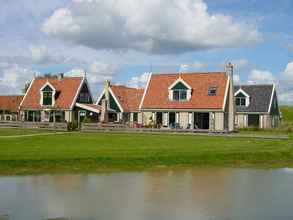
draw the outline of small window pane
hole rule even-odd
[[[173,100],[179,100],[179,92],[180,91],[177,90],[173,91]]]
[[[246,100],[247,99],[243,98],[241,100],[241,106],[245,106],[246,104]]]
[[[217,90],[215,87],[211,87],[213,88],[209,88],[208,95],[211,96],[216,96]]]
[[[180,93],[180,100],[186,100],[187,98],[187,94],[186,90],[181,90]]]
[[[240,106],[240,99],[238,98],[236,98],[236,105],[239,106]]]
[[[52,92],[43,92],[43,105],[52,105]]]

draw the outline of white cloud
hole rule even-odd
[[[285,71],[284,71],[282,76],[283,78],[283,79],[293,82],[293,61],[291,62],[289,62],[286,67]]]
[[[150,73],[146,72],[144,73],[139,76],[132,77],[128,82],[127,84],[129,87],[140,88],[144,88],[148,80],[149,76]]]
[[[87,76],[89,80],[92,84],[101,83],[102,83],[106,80],[112,80],[115,75],[116,75],[118,70],[118,66],[114,64],[109,64],[97,61],[95,61],[89,66],[89,70],[87,74]]]
[[[275,78],[273,74],[269,71],[265,70],[259,70],[255,69],[253,70],[252,70],[248,78],[248,83],[251,84],[263,84],[274,83],[276,79]]]
[[[95,49],[124,50],[134,50],[158,54],[177,53],[218,48],[237,47],[258,42],[262,40],[262,36],[254,25],[243,22],[237,22],[230,16],[222,14],[212,14],[208,12],[206,3],[202,0],[123,0],[109,0],[105,1],[97,0],[74,0],[70,6],[57,9],[42,25],[42,31],[47,34],[64,40],[73,42],[79,45],[84,45]]]
[[[231,61],[235,68],[240,69],[246,67],[248,64],[249,63],[247,59],[242,59],[244,58],[240,59],[234,60]]]
[[[0,68],[0,93],[3,94],[18,94],[22,92],[21,89],[23,89],[26,82],[30,81],[32,78],[35,72],[29,69],[20,66],[16,64],[10,64],[4,68]]]

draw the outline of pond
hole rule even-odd
[[[0,215],[8,215],[11,220],[37,220],[61,217],[79,220],[93,220],[100,219],[111,220],[115,219],[124,220],[236,220],[274,220],[278,219],[287,220],[293,220],[293,169],[280,169],[272,170],[250,169],[216,168],[197,168],[195,169],[163,170],[157,171],[111,173],[107,174],[27,176],[11,177],[0,177]]]

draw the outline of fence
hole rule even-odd
[[[63,130],[61,131],[67,130],[67,124],[65,123],[58,123],[40,122],[29,122],[11,121],[0,121],[0,128],[20,128],[33,129],[37,129],[56,130]]]
[[[92,132],[96,131],[97,132],[105,132],[109,131],[120,132],[134,132],[153,133],[227,133],[227,131],[214,131],[202,129],[180,129],[160,128],[130,128],[129,126],[122,124],[111,124],[91,123],[82,123],[81,126],[81,131],[83,131],[88,132],[86,131]]]

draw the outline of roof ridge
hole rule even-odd
[[[181,73],[180,71],[180,75],[181,75],[184,74],[182,75],[197,74],[226,74],[225,71],[208,71],[206,72],[183,72]],[[156,76],[159,75],[178,75],[179,77],[179,73],[154,73],[152,74]]]

